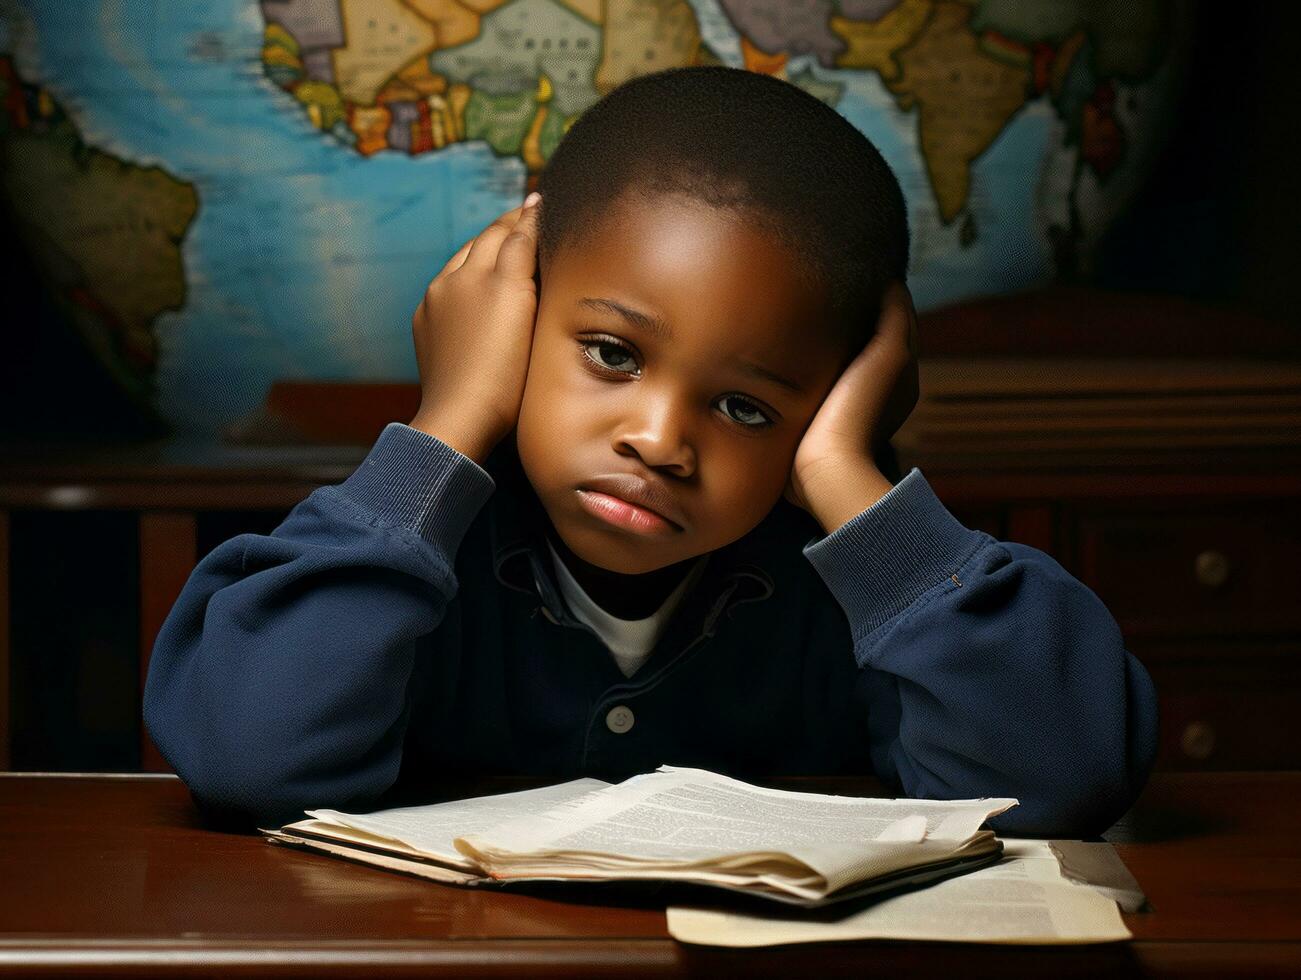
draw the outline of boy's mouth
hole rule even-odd
[[[656,513],[603,493],[579,489],[578,493],[582,505],[595,516],[620,528],[643,534],[656,535],[677,533],[680,529]]]
[[[685,518],[673,497],[663,486],[630,474],[609,474],[591,478],[578,488],[580,499],[588,509],[613,522],[637,529],[661,531],[667,530],[682,531],[685,525]]]

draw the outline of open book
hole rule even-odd
[[[440,881],[473,886],[521,881],[600,881],[648,879],[709,885],[810,908],[866,894],[918,885],[994,863],[1002,853],[1002,842],[981,824],[1018,803],[1013,799],[939,801],[848,797],[762,788],[703,769],[664,766],[613,785],[590,777],[542,788],[357,815],[327,809],[306,811],[309,819],[262,831],[270,841],[311,849]]]

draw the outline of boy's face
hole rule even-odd
[[[739,539],[759,523],[781,497],[799,441],[839,373],[841,355],[824,340],[822,295],[800,277],[788,248],[742,217],[678,195],[625,198],[584,241],[561,250],[546,269],[516,437],[521,462],[557,533],[577,557],[612,572],[640,574],[690,559]],[[670,503],[656,509],[677,522],[640,532],[601,517],[619,506],[590,489],[594,477],[629,474],[659,486]],[[619,311],[614,304],[661,322],[668,335],[660,336]],[[747,361],[798,384],[799,392],[745,370]]]

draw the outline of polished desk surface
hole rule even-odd
[[[892,971],[1017,975],[1196,974],[1301,975],[1301,772],[1156,773],[1136,807],[1106,834],[1143,887],[1154,910],[1124,916],[1136,939],[1130,943],[1065,947],[886,942],[799,944],[747,951],[679,944],[666,933],[663,905],[603,902],[572,889],[563,898],[457,888],[271,844],[258,837],[202,827],[186,789],[174,776],[0,774],[0,972],[59,974],[311,975],[440,973],[458,975],[806,975],[877,974]],[[869,780],[773,780],[786,788],[871,795],[880,788]],[[476,792],[499,791],[528,784],[499,781],[469,787]]]

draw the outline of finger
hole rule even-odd
[[[911,297],[906,285],[900,280],[892,280],[883,293],[881,312],[878,325],[878,333],[883,333],[888,328],[907,345],[912,328],[913,319]]]
[[[475,239],[462,265],[463,267],[489,269],[494,266],[501,241],[513,230],[522,210],[522,205],[502,214],[482,231]]]
[[[533,205],[526,207],[511,233],[503,242],[499,250],[496,265],[497,272],[509,278],[532,279],[536,268],[537,252],[537,228],[539,217],[539,208],[536,201]]]
[[[910,292],[901,280],[896,280],[888,286],[883,301],[881,321],[878,327],[878,334],[883,334],[890,339],[890,346],[901,365],[908,364],[915,373],[918,356],[918,338],[916,314]]]
[[[466,241],[448,261],[438,275],[442,276],[460,268],[477,240],[484,233],[480,232]],[[504,220],[511,212],[522,210],[518,207],[499,216],[498,221]]]
[[[438,275],[443,276],[459,268],[468,254],[477,236],[472,236],[451,256]]]
[[[884,442],[893,436],[911,414],[918,402],[920,394],[916,318],[910,292],[900,280],[890,286],[888,302],[895,326],[903,331],[904,350],[898,353],[903,357],[897,372],[894,385],[884,409],[876,436],[876,442]],[[901,316],[907,321],[901,324],[897,318]]]

